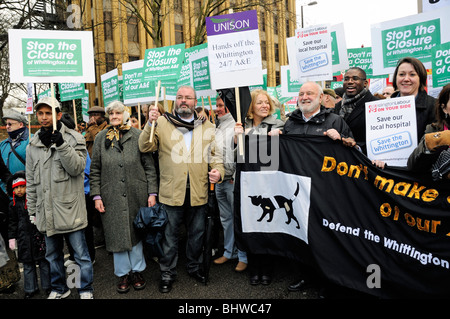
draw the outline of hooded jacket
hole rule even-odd
[[[39,231],[49,236],[76,231],[85,228],[87,224],[87,218],[84,189],[84,171],[86,164],[86,144],[83,136],[77,132],[68,128],[62,123],[60,131],[65,141],[59,147],[54,144],[47,148],[41,141],[39,137],[40,129],[31,139],[26,152],[26,171],[28,207],[29,215],[36,215],[36,225]]]
[[[286,122],[284,127],[283,134],[313,135],[317,135],[322,136],[329,129],[335,128],[340,133],[342,137],[353,137],[351,130],[343,119],[338,115],[334,113],[333,109],[328,109],[322,106],[321,107],[319,113],[314,116],[307,122],[303,119],[302,111],[299,109],[294,110]]]

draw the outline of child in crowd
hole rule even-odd
[[[38,231],[35,225],[30,221],[30,217],[28,213],[26,199],[26,180],[24,171],[20,171],[11,176],[7,184],[7,189],[9,194],[13,199],[9,206],[9,223],[8,227],[9,241],[9,246],[11,250],[18,248],[18,261],[23,263],[24,285],[25,299],[29,299],[34,295],[39,292],[36,267],[36,263],[39,265],[40,275],[41,287],[47,294],[51,292],[49,263],[45,258],[46,247],[44,235]]]

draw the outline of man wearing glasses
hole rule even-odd
[[[18,171],[25,170],[26,148],[29,142],[29,131],[27,127],[28,122],[26,116],[15,110],[11,110],[2,118],[5,122],[8,138],[0,142],[0,149],[3,160],[9,171],[13,174]],[[6,192],[5,184],[2,183],[1,187]]]
[[[161,275],[159,290],[163,294],[171,291],[173,283],[177,277],[178,241],[180,235],[181,223],[185,222],[187,233],[187,245],[186,249],[187,261],[186,269],[190,276],[199,282],[205,283],[206,279],[201,265],[202,259],[203,238],[205,231],[206,206],[208,198],[208,183],[217,183],[223,181],[224,171],[223,162],[220,155],[216,154],[215,145],[215,126],[205,118],[198,115],[195,110],[197,103],[196,93],[193,87],[187,86],[182,86],[178,88],[173,112],[158,117],[156,110],[150,108],[148,120],[139,138],[139,147],[141,152],[151,152],[158,151],[160,174],[159,200],[165,207],[167,214],[168,222],[165,227],[164,239],[162,243],[163,257],[159,260]],[[154,129],[154,134],[151,138],[152,125],[156,125]]]
[[[367,155],[366,138],[365,102],[368,102],[378,100],[378,98],[374,97],[367,88],[368,83],[366,74],[363,69],[357,67],[353,67],[348,69],[344,75],[344,79],[343,86],[344,90],[343,99],[335,105],[335,112],[343,118],[349,126],[357,144],[365,155]]]

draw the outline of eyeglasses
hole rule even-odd
[[[194,97],[186,96],[176,96],[176,99],[179,100],[185,100],[189,101],[194,100],[196,99]]]
[[[354,82],[362,80],[366,80],[365,78],[361,78],[357,76],[353,76],[351,77],[348,76],[344,77],[344,82],[346,82],[350,81],[351,78]]]
[[[8,122],[4,125],[7,126],[12,126],[19,123],[19,122],[12,123]]]

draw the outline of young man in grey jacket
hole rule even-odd
[[[77,132],[66,127],[60,120],[62,115],[59,103],[56,99],[49,97],[44,97],[35,106],[37,119],[41,127],[31,139],[27,148],[26,157],[27,201],[30,219],[35,222],[39,231],[45,234],[46,244],[46,258],[50,264],[50,270],[52,291],[48,299],[58,299],[65,298],[71,293],[67,284],[65,274],[63,246],[64,247],[63,235],[67,234],[74,251],[75,260],[79,268],[72,274],[78,278],[73,278],[81,299],[93,299],[93,269],[84,234],[84,229],[87,225],[87,216],[84,192],[84,173],[87,152],[84,137]],[[55,107],[57,129],[53,131],[53,121],[52,106]]]

